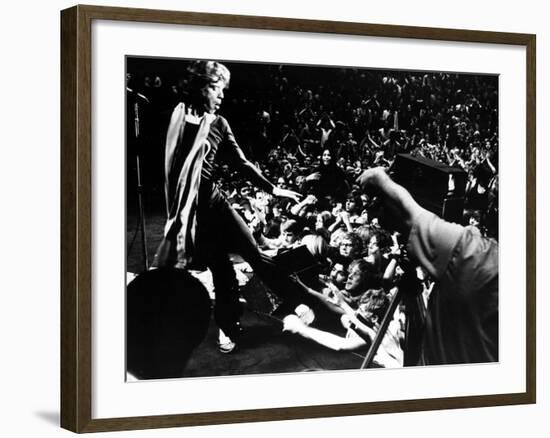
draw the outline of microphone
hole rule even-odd
[[[150,103],[149,99],[145,96],[143,94],[139,93],[132,89],[128,87],[126,87],[126,91],[134,96],[136,100],[140,99],[146,102],[146,103]]]

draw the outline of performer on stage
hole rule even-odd
[[[279,272],[271,260],[260,253],[254,239],[245,223],[229,204],[220,190],[214,176],[216,167],[222,162],[230,164],[252,183],[266,192],[298,201],[301,195],[292,191],[276,187],[247,159],[237,143],[227,120],[216,113],[222,104],[225,89],[229,84],[230,72],[224,65],[215,61],[195,61],[188,68],[188,78],[185,101],[177,105],[172,114],[166,138],[165,163],[165,190],[167,214],[164,237],[157,251],[153,265],[158,267],[163,266],[188,267],[191,259],[198,258],[206,264],[212,273],[216,297],[214,313],[217,324],[231,340],[220,346],[220,351],[229,352],[234,349],[241,330],[239,320],[241,312],[238,299],[238,285],[234,269],[229,257],[229,252],[241,255],[266,284],[285,301],[296,300],[296,288],[288,277]]]

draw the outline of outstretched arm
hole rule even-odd
[[[284,189],[280,189],[275,186],[268,180],[263,175],[257,167],[247,159],[244,153],[237,143],[229,125],[225,119],[223,119],[225,123],[225,132],[226,150],[229,154],[231,160],[234,164],[252,184],[266,192],[275,195],[273,196],[292,198],[295,202],[299,202],[301,195],[293,191]]]
[[[344,314],[346,311],[342,304],[344,300],[338,300],[338,296],[334,294],[336,291],[332,288],[332,295],[335,297],[332,299],[328,296],[320,292],[316,291],[308,286],[295,274],[294,279],[297,285],[301,287],[305,292],[319,300],[322,304],[330,310],[336,313],[340,314]]]
[[[317,198],[313,195],[308,195],[306,198],[296,204],[292,206],[290,212],[295,216],[300,216],[302,212],[303,209],[308,205],[313,205],[317,203]]]
[[[289,315],[283,319],[284,326],[283,331],[287,331],[298,334],[319,344],[336,351],[352,351],[366,345],[366,341],[357,336],[351,337],[343,337],[305,325],[296,315]]]

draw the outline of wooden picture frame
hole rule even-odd
[[[61,426],[75,432],[90,432],[265,421],[417,411],[536,403],[536,233],[536,162],[535,141],[536,81],[535,77],[536,35],[478,31],[264,17],[89,6],[76,6],[61,12],[61,384]],[[113,418],[92,418],[92,253],[92,158],[91,153],[92,131],[92,24],[93,20],[101,20],[271,30],[393,38],[398,38],[524,46],[526,50],[526,182],[526,316],[526,374],[525,392],[487,395],[292,407]]]

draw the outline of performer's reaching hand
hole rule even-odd
[[[290,198],[296,202],[300,202],[302,195],[299,193],[291,190],[279,188],[280,187],[275,187],[274,186],[272,194],[275,196],[280,197]]]

